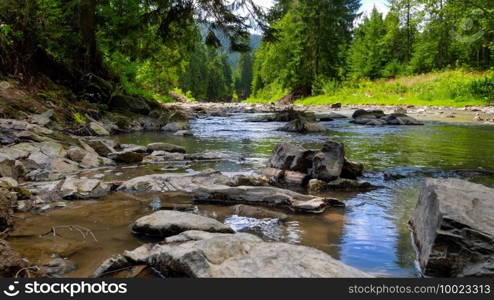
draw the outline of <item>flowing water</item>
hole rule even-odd
[[[195,206],[188,197],[181,195],[143,195],[135,196],[116,193],[98,201],[74,202],[69,207],[42,215],[19,215],[18,228],[11,243],[25,255],[35,261],[46,261],[56,252],[75,261],[79,268],[68,276],[88,276],[106,258],[127,249],[131,250],[144,242],[131,235],[129,225],[136,219],[157,209],[171,209],[194,210],[229,224],[234,230],[255,233],[267,240],[278,241],[311,246],[322,250],[350,265],[378,276],[391,277],[409,277],[418,275],[415,265],[415,254],[411,241],[407,223],[416,203],[419,191],[426,177],[456,177],[494,186],[494,127],[429,122],[425,126],[383,127],[369,127],[350,124],[347,119],[323,123],[329,129],[328,133],[303,135],[275,131],[283,123],[264,123],[248,122],[253,115],[239,114],[225,118],[217,117],[192,121],[193,137],[178,137],[160,132],[136,133],[116,137],[118,142],[145,145],[154,142],[166,142],[184,146],[189,153],[218,152],[225,156],[226,160],[186,164],[149,165],[87,172],[87,177],[102,172],[108,180],[122,180],[146,174],[176,172],[195,172],[210,168],[233,173],[248,173],[265,166],[276,143],[289,143],[317,149],[329,138],[346,144],[347,158],[365,163],[366,171],[364,179],[383,188],[367,193],[345,193],[328,195],[346,201],[347,207],[343,209],[332,208],[322,215],[296,215],[285,211],[289,216],[288,220],[246,218],[235,215],[230,207],[203,205]],[[74,230],[58,226],[69,224],[79,225],[92,229],[97,241]],[[382,171],[390,171],[405,175],[404,180],[384,181]],[[54,226],[58,234],[54,236],[51,231]],[[38,235],[50,232],[42,237]]]

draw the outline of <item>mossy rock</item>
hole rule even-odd
[[[186,114],[182,111],[177,111],[173,113],[172,113],[168,119],[168,122],[188,122],[188,118]]]

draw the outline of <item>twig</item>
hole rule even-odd
[[[58,233],[57,234],[57,230],[63,229],[67,229],[72,232],[75,231],[79,233],[81,235],[83,240],[87,240],[90,236],[95,242],[99,242],[98,241],[95,236],[91,229],[78,225],[63,225],[59,226],[55,226],[51,228],[51,230],[46,233],[41,235],[41,236],[45,236],[52,233],[53,237],[54,237],[58,236],[64,238],[63,236]]]

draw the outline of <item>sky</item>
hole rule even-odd
[[[372,10],[374,6],[381,12],[385,14],[390,10],[386,7],[387,0],[361,0],[362,4],[361,12],[362,11],[363,12],[370,13]],[[273,0],[254,0],[257,4],[267,8],[271,7],[273,3]]]

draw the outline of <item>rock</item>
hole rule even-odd
[[[385,173],[384,171],[384,180],[387,181],[397,180],[402,179],[407,177],[403,175],[398,173],[386,171]]]
[[[362,163],[350,161],[346,159],[345,160],[343,166],[342,171],[340,176],[343,178],[352,179],[357,179],[357,178],[362,176],[364,171],[364,166]]]
[[[289,170],[304,173],[308,173],[312,166],[312,160],[315,152],[311,150],[307,150],[301,147],[289,144],[278,144],[273,151],[273,154],[268,164],[269,167],[282,170]]]
[[[106,276],[113,272],[129,267],[132,265],[126,258],[119,254],[118,254],[106,260],[95,270],[94,275],[96,277]]]
[[[343,167],[345,160],[345,152],[343,144],[331,141],[327,141],[323,146],[320,152],[315,154],[312,159],[312,167],[310,171],[310,174],[313,178],[329,182],[338,178],[342,173]]]
[[[98,179],[89,179],[85,177],[80,178],[74,177],[68,177],[64,182],[61,187],[61,191],[63,199],[83,199],[96,198],[104,196],[108,194],[111,190],[111,186]]]
[[[341,103],[335,103],[333,104],[332,104],[329,106],[333,109],[339,109],[343,106],[342,105]]]
[[[110,140],[95,139],[91,139],[86,141],[89,146],[100,155],[106,157],[110,154],[116,152],[114,148],[113,142]]]
[[[174,211],[159,211],[141,218],[136,221],[133,226],[132,229],[135,234],[158,238],[163,238],[179,234],[179,233],[191,230],[197,230],[209,232],[228,233],[233,233],[234,231],[229,227],[213,219],[193,214]]]
[[[107,156],[111,159],[119,163],[132,164],[139,163],[143,161],[145,155],[143,153],[139,153],[127,150],[124,151],[111,153]]]
[[[173,132],[175,133],[179,131],[189,130],[190,128],[190,126],[188,122],[173,122],[166,124],[162,129],[163,131],[168,132]]]
[[[32,115],[30,118],[32,123],[42,126],[46,126],[47,125],[51,122],[51,118],[53,117],[54,111],[50,109],[43,113],[39,114]]]
[[[186,153],[186,152],[185,148],[176,145],[165,143],[152,143],[154,144],[150,144],[147,146],[147,150],[148,152],[159,151],[163,151],[173,153]]]
[[[232,213],[239,216],[254,218],[261,219],[278,219],[282,221],[289,219],[287,215],[283,213],[276,212],[262,208],[245,205],[240,204],[242,205],[237,205],[233,207],[232,208]]]
[[[10,177],[16,179],[18,179],[21,174],[20,170],[16,167],[15,160],[0,154],[0,176],[3,177]]]
[[[410,223],[418,253],[418,260],[423,273],[428,276],[447,277],[493,277],[494,270],[494,189],[457,179],[427,179],[425,186],[421,192],[414,214],[411,218]]]
[[[185,155],[182,153],[173,153],[162,151],[155,151],[149,156],[154,157],[150,160],[152,161],[156,161],[157,160],[153,158],[158,158],[157,162],[166,161],[182,161],[185,159]]]
[[[188,130],[181,130],[177,131],[174,135],[177,136],[193,136],[193,135],[192,131]]]
[[[344,191],[349,192],[362,191],[366,191],[374,189],[374,186],[367,182],[363,181],[348,179],[340,178],[330,182],[326,182],[321,180],[313,179],[309,181],[309,194],[331,191]]]
[[[14,278],[19,271],[24,268],[29,266],[27,262],[23,260],[19,253],[12,248],[9,243],[2,239],[0,239],[0,277],[5,278]]]
[[[9,191],[4,189],[0,189],[0,232],[3,232],[13,226],[13,214],[12,207],[13,205],[11,197],[9,194]]]
[[[139,97],[135,97],[120,94],[113,96],[108,104],[109,110],[129,112],[146,115],[150,113],[151,109],[149,103],[146,99]]]
[[[358,118],[365,119],[373,119],[380,118],[385,116],[384,112],[381,110],[370,110],[368,111],[363,109],[359,109],[354,112],[352,116],[353,119],[360,119]]]
[[[298,119],[288,123],[284,126],[278,129],[280,131],[290,132],[303,133],[313,133],[326,132],[327,130],[323,125],[316,123],[308,122],[304,120],[300,119]]]
[[[81,95],[82,99],[86,100],[93,103],[108,103],[111,96],[113,90],[113,86],[109,82],[105,80],[100,77],[90,73],[83,75],[80,83],[82,88]]]
[[[94,122],[90,122],[89,127],[96,135],[101,136],[109,136],[110,134],[110,132],[106,129],[100,123],[93,121]]]
[[[155,268],[167,277],[216,278],[332,278],[371,277],[365,273],[339,262],[324,252],[312,248],[281,243],[274,243],[264,242],[260,239],[252,235],[244,233],[234,234],[203,234],[195,232],[187,232],[173,239],[175,243],[151,246],[147,245],[139,247],[138,253],[126,252],[126,255],[130,256]]]
[[[118,190],[126,192],[179,192],[188,194],[199,202],[226,204],[241,204],[274,206],[284,208],[288,208],[294,211],[313,213],[319,213],[323,212],[326,206],[328,199],[304,195],[291,191],[274,187],[238,186],[231,186],[237,180],[225,176],[218,172],[209,173],[205,172],[196,175],[180,174],[169,174],[151,175],[135,178],[122,183]]]
[[[72,147],[67,150],[67,157],[72,160],[77,162],[81,162],[88,152],[85,150],[79,147]]]
[[[363,110],[356,110],[353,115],[353,119],[352,123],[363,125],[377,126],[388,125],[423,125],[423,123],[403,113],[395,113],[388,115],[384,114],[384,112],[380,110],[373,110],[369,111]]]
[[[45,181],[56,180],[64,177],[68,174],[74,173],[79,169],[78,164],[70,160],[63,158],[56,158],[50,161],[47,166],[43,169],[37,169],[27,173],[25,177],[29,180],[34,181]]]

